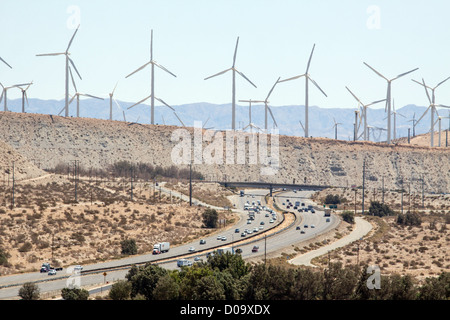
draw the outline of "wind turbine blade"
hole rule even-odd
[[[0,57],[0,60],[5,64],[12,69],[12,68],[5,60]]]
[[[152,62],[153,58],[153,28],[151,31],[151,36],[150,51],[150,59]]]
[[[34,81],[30,82],[26,88],[23,90],[27,91],[29,88],[33,83],[33,82]]]
[[[387,81],[389,81],[387,78],[380,73],[365,62],[363,62],[364,64],[377,74],[381,77],[385,79]]]
[[[248,79],[244,74],[236,69],[234,69],[236,72],[244,78],[251,84],[256,88],[257,88],[255,84]]]
[[[307,75],[310,65],[314,50],[315,46],[315,44],[314,44],[309,58],[306,70],[305,74],[306,73]]]
[[[80,25],[79,24],[75,31],[71,39],[70,40],[70,41],[66,50],[66,54],[67,53],[70,47],[75,36],[78,31]]]
[[[151,97],[151,95],[147,97],[138,102],[127,108],[128,109],[130,109],[135,106],[140,104],[145,101]]]
[[[73,101],[77,95],[77,92],[76,95],[75,93],[69,102],[68,105],[70,105]]]
[[[97,99],[102,100],[104,100],[104,98],[99,97],[88,94],[83,94],[83,96],[87,96],[88,97]]]
[[[432,100],[430,98],[427,87],[423,78],[422,79],[423,85],[426,92],[426,94],[430,104],[432,103]]]
[[[157,64],[159,63],[154,62],[152,63],[161,69],[167,72],[173,76],[176,77],[176,75],[171,72],[166,68],[161,65]]]
[[[420,68],[416,68],[414,69],[409,71],[401,74],[396,77],[393,79],[391,80],[394,80],[404,76],[415,71],[419,69]]]
[[[271,108],[268,106],[268,109],[270,113],[271,117],[273,120],[276,126],[277,127],[278,127],[277,123],[272,112]]]
[[[159,98],[155,97],[155,99],[162,103],[173,111],[175,111],[175,109],[166,103],[166,102]]]
[[[73,76],[70,66],[69,67],[69,72],[73,86],[75,90],[75,92],[78,92]]]
[[[36,56],[55,56],[60,55],[64,55],[67,53],[47,53],[45,54],[36,54]]]
[[[16,87],[27,86],[31,84],[32,83],[25,83],[21,84],[16,84],[10,87],[11,88]]]
[[[299,121],[300,124],[303,130],[305,131],[304,125],[303,125],[301,121]]]
[[[450,79],[450,77],[447,78],[436,85],[435,89],[445,82],[449,79]]]
[[[27,106],[29,106],[29,104],[26,91],[24,91],[24,95],[26,102]]]
[[[82,79],[82,78],[77,69],[72,59],[69,58],[69,61],[74,68],[76,72],[80,79],[81,81]]]
[[[327,97],[326,93],[322,90],[316,82],[308,75],[307,76],[316,87]]]
[[[300,75],[289,78],[282,80],[278,81],[280,82],[283,82],[297,79],[301,77],[305,76],[305,74],[301,74],[303,75]]]
[[[203,129],[205,127],[210,118],[210,116],[208,116],[207,120],[205,122],[202,127]]]
[[[359,104],[363,105],[363,104],[355,94],[346,86],[345,88],[349,91],[352,96],[357,100]]]
[[[116,100],[116,99],[113,98],[113,100],[118,108],[121,110],[122,110],[122,109],[120,105]]]
[[[148,65],[152,63],[151,61],[147,63],[137,69],[125,77],[127,78],[139,71],[146,67]]]
[[[214,77],[225,73],[232,69],[233,68],[228,68],[230,69],[227,69],[218,73],[208,77],[203,80],[206,80]]]
[[[450,108],[450,106],[446,106],[446,105],[439,104],[438,106],[437,104],[437,107]]]
[[[126,122],[125,111],[123,111],[123,114],[124,122]]]
[[[236,58],[237,56],[237,52],[239,40],[239,37],[237,37],[237,39],[235,49],[233,58],[233,62],[232,67],[236,66],[235,65]]]
[[[266,101],[268,101],[269,98],[277,83],[279,82],[280,78],[281,77],[279,77],[276,82],[275,82],[273,86],[269,92],[265,100]]]
[[[175,111],[173,111],[173,112],[182,125],[184,128],[185,126],[185,125],[181,119],[179,117]]]
[[[5,90],[3,89],[1,94],[0,97],[0,103],[2,101],[4,94]],[[2,86],[3,88],[3,85]]]
[[[386,99],[382,99],[382,100],[375,101],[365,106],[365,107],[369,107],[370,106],[381,102],[386,101]]]
[[[419,120],[416,121],[414,127],[417,126],[417,125],[420,121],[426,114],[431,107],[431,105],[430,105],[419,119]]]
[[[61,114],[65,109],[65,107],[63,107],[58,114],[59,117]]]
[[[116,84],[111,94],[112,95],[113,95],[115,91],[118,84],[118,82],[116,82]]]

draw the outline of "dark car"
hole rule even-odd
[[[259,246],[255,246],[252,248],[252,252],[258,252],[259,248]]]

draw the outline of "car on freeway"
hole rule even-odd
[[[313,209],[311,209],[311,213],[315,213],[315,210]]]
[[[300,231],[301,234],[305,234],[305,231],[303,230]]]
[[[226,236],[222,236],[222,239],[220,240],[225,241],[227,240],[227,237]]]
[[[308,228],[308,225],[306,224],[305,223],[304,228]]]
[[[268,222],[270,223],[274,223],[274,220],[272,219]]]
[[[239,248],[235,250],[235,253],[240,254],[242,253],[242,249]]]
[[[258,252],[259,248],[259,246],[255,246],[252,248],[252,252]]]
[[[74,270],[79,271],[83,270],[83,267],[80,265],[76,265],[75,267],[74,265]]]
[[[259,231],[258,227],[255,227],[253,230],[253,232],[258,232]]]
[[[235,233],[239,233],[240,232],[239,228],[236,228],[235,231]]]
[[[245,231],[244,233],[243,231],[241,234],[241,237],[245,237],[246,235]]]
[[[315,228],[315,225],[313,224],[312,223],[311,228]]]
[[[296,230],[300,230],[301,229],[299,225],[298,227],[297,225]]]
[[[199,262],[203,261],[201,260],[203,259],[199,257],[195,257],[194,260],[194,261]]]
[[[266,212],[265,217],[269,217],[269,213],[267,213]]]
[[[206,240],[202,239],[200,241],[200,245],[205,244],[206,244]]]
[[[48,275],[56,275],[56,270],[52,269],[50,271],[49,269]]]
[[[188,251],[190,252],[194,252],[195,250],[196,249],[192,246],[190,247],[189,247]]]
[[[330,222],[330,218],[328,218],[327,217],[326,222]]]
[[[260,225],[264,225],[265,223],[266,222],[262,221],[261,220]]]
[[[259,230],[263,230],[265,228],[263,226],[259,226]]]

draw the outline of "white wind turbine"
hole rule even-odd
[[[156,97],[154,91],[154,67],[156,66],[175,77],[177,76],[171,72],[167,69],[153,60],[153,30],[151,30],[150,56],[150,61],[146,63],[125,77],[127,78],[145,68],[146,66],[151,65],[151,95],[148,97],[142,100],[141,102],[147,100],[149,98],[151,98],[151,124],[154,124],[154,100],[156,99],[159,101],[163,101],[157,98]]]
[[[208,77],[203,80],[205,80],[221,75],[231,70],[232,72],[232,130],[235,130],[235,116],[236,112],[235,110],[236,106],[235,102],[236,102],[236,94],[235,78],[236,78],[235,74],[237,73],[240,75],[256,88],[256,85],[251,82],[244,74],[236,69],[235,66],[236,59],[239,40],[238,36],[237,40],[234,53],[232,67],[213,75]]]
[[[435,124],[434,117],[435,112],[437,116],[439,116],[436,107],[438,106],[443,107],[447,107],[443,105],[436,105],[435,100],[435,90],[442,84],[447,81],[450,77],[449,77],[444,80],[440,82],[434,87],[430,87],[426,85],[424,80],[422,77],[422,83],[417,81],[413,79],[411,80],[418,84],[423,86],[426,92],[428,100],[430,104],[429,106],[420,118],[420,119],[415,122],[414,127],[415,129],[415,125],[425,116],[429,109],[431,109],[431,116],[430,127],[431,141],[430,143],[432,148],[434,145],[434,128]],[[430,99],[430,97],[428,91],[428,89],[430,89],[432,94]]]
[[[25,89],[21,87],[18,88],[22,91],[22,113],[25,113],[25,99],[28,106],[29,105],[28,103],[27,94],[26,92],[33,83],[33,81],[30,83],[29,83]]]
[[[269,92],[265,100],[264,99],[265,109],[265,127],[266,133],[268,130],[268,110],[277,128],[278,126],[271,110],[268,104],[269,104],[269,102],[268,100],[276,85],[280,80],[280,77],[279,77]]]
[[[249,124],[245,127],[242,129],[245,130],[248,128],[250,128],[251,133],[252,132],[252,128],[256,128],[258,130],[262,130],[252,122],[252,103],[263,103],[266,101],[256,100],[248,99],[250,100],[239,100],[239,102],[248,102],[249,104]]]
[[[159,98],[155,97],[152,95],[151,95],[147,97],[129,107],[126,109],[130,109],[137,105],[138,105],[144,102],[150,98],[154,99],[153,98],[157,100],[173,111],[174,114],[184,128],[185,126],[185,125],[181,119],[179,117],[176,112],[174,108],[167,104],[166,102]],[[153,110],[153,108],[151,109]],[[151,112],[153,113],[153,111]],[[152,124],[154,124],[153,122]]]
[[[386,111],[388,115],[387,118],[387,144],[391,144],[391,134],[392,130],[391,125],[391,111],[392,113],[391,106],[391,87],[392,81],[393,81],[410,73],[415,71],[420,68],[416,68],[407,72],[400,74],[397,76],[391,79],[387,78],[365,62],[363,63],[378,75],[387,81],[388,86],[387,87],[387,93],[386,102],[385,113]]]
[[[379,100],[365,105],[361,101],[346,85],[346,88],[350,93],[358,102],[361,106],[362,114],[364,120],[363,129],[364,130],[363,133],[364,141],[367,141],[368,137],[368,132],[367,113],[367,108],[370,106],[386,100],[386,99]],[[359,127],[358,125],[358,129],[359,131]]]
[[[75,98],[76,98],[77,102],[76,117],[79,117],[80,113],[80,96],[83,96],[101,100],[105,100],[103,98],[95,96],[88,94],[78,92],[75,82],[72,75],[71,69],[69,66],[69,71],[73,86],[75,90],[75,94],[74,94],[69,102],[69,106],[72,103]],[[64,109],[64,107],[59,113],[58,115],[60,115]]]
[[[309,123],[308,119],[309,115],[308,114],[309,108],[308,85],[310,80],[327,98],[326,94],[319,86],[310,76],[308,72],[309,70],[311,61],[315,46],[315,44],[314,44],[310,55],[305,73],[297,76],[286,79],[277,82],[283,82],[297,79],[301,77],[305,77],[305,125],[304,129],[305,133],[305,137],[308,137],[309,133]]]
[[[109,120],[112,120],[113,106],[113,101],[114,101],[116,105],[119,109],[123,111],[123,116],[124,114],[124,112],[121,107],[117,101],[113,96],[118,83],[117,82],[112,92],[110,94],[109,92],[110,101],[110,105]],[[124,118],[125,120],[125,115]]]
[[[6,87],[1,83],[0,84],[1,88],[2,86],[2,92],[0,96],[0,103],[3,98],[4,100],[4,110],[5,112],[8,111],[7,104],[7,92],[9,89],[22,87],[23,86],[27,86],[32,84],[30,83],[18,84]]]
[[[396,138],[396,134],[397,114],[405,118],[406,118],[405,116],[397,112],[395,109],[394,98],[392,102],[393,104],[393,109],[392,113],[394,118],[393,137],[394,141]]]
[[[68,51],[77,32],[80,26],[79,24],[72,37],[69,42],[69,43],[65,52],[59,53],[38,54],[35,56],[50,56],[65,55],[66,60],[65,69],[65,104],[64,108],[66,118],[69,114],[69,63],[73,66],[78,75],[80,79],[82,79],[73,61],[69,56],[70,55],[69,51]]]
[[[10,68],[12,69],[12,68],[5,60],[0,57],[0,61],[1,61],[5,64]]]
[[[334,117],[333,118],[334,123],[333,127],[335,130],[335,140],[337,140],[337,131],[338,125],[340,125],[343,123],[337,123]]]
[[[438,116],[438,121],[437,119],[438,123],[439,133],[438,146],[441,147],[441,120],[444,119],[450,119],[450,110],[449,112],[449,116],[447,117]]]

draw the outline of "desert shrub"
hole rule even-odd
[[[20,253],[21,252],[29,252],[32,248],[32,244],[30,242],[26,242],[18,249]]]
[[[353,224],[354,222],[354,212],[350,211],[346,211],[348,210],[344,211],[341,215],[342,219],[348,223]]]
[[[389,216],[394,215],[394,211],[387,205],[379,202],[377,201],[371,201],[371,204],[369,208],[369,214],[375,216],[383,217],[384,216]]]
[[[327,204],[339,204],[341,203],[341,199],[338,194],[332,195],[333,194],[328,194],[325,198],[324,203]]]
[[[125,255],[132,255],[137,254],[137,247],[136,240],[134,239],[127,239],[122,241],[121,242],[121,253]]]
[[[208,208],[203,212],[202,216],[204,227],[209,228],[216,228],[217,226],[218,218],[218,214],[216,210]]]
[[[408,226],[420,226],[422,222],[420,216],[416,213],[407,212],[406,214],[399,214],[397,217],[397,224]]]

